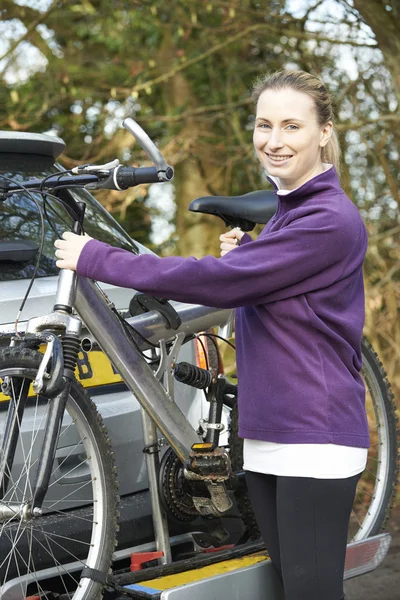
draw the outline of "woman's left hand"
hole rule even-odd
[[[92,239],[89,235],[78,235],[71,232],[64,232],[61,239],[56,240],[54,244],[57,249],[55,253],[57,259],[56,263],[56,267],[75,270],[81,253],[86,243]]]
[[[220,246],[221,252],[221,257],[225,255],[229,252],[234,249],[239,245],[242,238],[244,234],[244,232],[237,228],[234,228],[227,232],[226,232],[219,237],[219,239],[221,242]]]

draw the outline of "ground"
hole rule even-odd
[[[392,534],[392,543],[387,556],[381,566],[371,573],[361,576],[345,582],[345,586],[346,600],[399,600],[400,596],[400,507],[393,511],[392,516],[386,530]]]

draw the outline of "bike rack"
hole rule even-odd
[[[125,594],[115,600],[124,600],[128,597],[144,600],[204,600],[204,598],[218,598],[218,600],[232,600],[232,598],[246,598],[246,600],[284,600],[284,595],[280,580],[261,542],[218,552],[210,556],[205,553],[168,565],[161,565],[117,577],[118,584],[124,587]],[[347,547],[345,572],[344,576],[345,580],[370,572],[379,566],[385,558],[391,543],[391,534],[385,533],[356,542],[350,543]]]

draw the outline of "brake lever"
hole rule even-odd
[[[160,181],[170,181],[172,176],[168,176],[168,169],[171,170],[171,167],[166,162],[161,153],[148,135],[136,121],[129,117],[123,120],[122,126],[133,135],[133,136],[139,143],[143,149],[157,168]]]
[[[75,174],[92,173],[96,174],[98,173],[108,175],[110,170],[119,166],[121,162],[117,159],[102,165],[96,165],[92,164],[80,165],[71,169],[71,172]]]

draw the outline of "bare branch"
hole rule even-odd
[[[400,115],[396,114],[391,114],[387,115],[382,115],[374,119],[369,119],[364,121],[354,122],[338,123],[336,126],[337,130],[342,131],[359,129],[368,125],[374,124],[383,121],[391,121],[400,122]]]
[[[54,0],[46,12],[42,13],[34,20],[27,26],[27,30],[24,35],[14,42],[6,52],[0,57],[0,61],[6,58],[13,53],[15,49],[19,46],[19,44],[28,38],[32,32],[39,24],[43,22],[50,13],[56,8],[60,8],[60,0]]]
[[[306,21],[311,13],[315,10],[321,5],[323,4],[325,0],[318,0],[316,3],[308,8],[305,14],[302,18],[303,21]]]
[[[198,116],[207,113],[219,111],[228,111],[233,108],[247,105],[252,103],[252,98],[246,98],[235,102],[205,106],[203,106],[183,112],[180,114],[167,116],[165,115],[156,115],[140,117],[140,121],[147,122],[145,121],[178,122],[194,116]]]
[[[235,42],[253,32],[265,30],[280,36],[290,37],[321,42],[327,42],[332,44],[349,45],[356,47],[363,47],[376,48],[377,44],[369,44],[361,43],[350,40],[338,40],[308,32],[296,30],[282,29],[265,23],[250,26],[233,36],[213,46],[206,51],[191,59],[187,60],[183,63],[174,67],[169,71],[157,77],[138,84],[130,88],[123,88],[119,87],[115,88],[119,93],[128,94],[133,94],[150,88],[160,83],[166,82],[180,72],[185,70],[191,66],[202,61],[227,46]]]
[[[251,26],[219,43],[210,48],[206,51],[193,58],[186,61],[182,64],[175,67],[168,72],[161,75],[152,80],[137,85],[132,88],[131,93],[140,91],[162,82],[166,81],[174,76],[179,72],[185,70],[192,65],[202,61],[213,54],[225,47],[248,35],[250,33],[257,30],[265,28],[275,33],[275,28],[268,25],[257,25]]]
[[[281,35],[287,37],[296,37],[301,39],[312,40],[318,42],[327,42],[331,44],[338,45],[349,45],[355,47],[359,47],[378,48],[378,45],[375,43],[369,43],[357,42],[352,40],[346,39],[335,39],[325,36],[316,35],[314,32],[301,31],[285,29],[286,30],[281,31]]]
[[[376,234],[372,236],[369,237],[370,243],[377,243],[382,240],[386,238],[390,237],[396,234],[400,233],[400,226],[396,226],[380,234]]]

